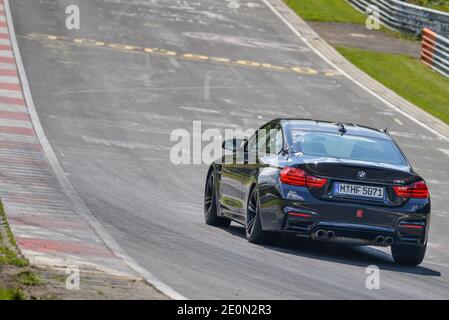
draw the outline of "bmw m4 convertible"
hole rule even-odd
[[[290,233],[320,241],[328,241],[364,245],[391,246],[392,255],[395,262],[410,265],[419,265],[425,256],[430,219],[431,205],[428,188],[425,181],[415,172],[399,147],[387,132],[354,124],[298,119],[276,119],[264,125],[248,139],[224,141],[225,154],[211,165],[207,175],[204,200],[205,220],[208,225],[226,227],[233,221],[246,226],[246,238],[253,243],[266,244],[273,243],[281,233]]]

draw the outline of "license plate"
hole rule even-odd
[[[384,198],[384,188],[380,187],[369,186],[340,183],[335,183],[334,188],[334,194],[339,195],[347,195],[354,196],[371,198],[382,199]]]

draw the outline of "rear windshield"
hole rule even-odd
[[[406,161],[393,141],[388,140],[357,136],[334,134],[335,133],[315,132],[301,131],[293,129],[292,135],[295,151],[299,151],[309,155],[346,159],[350,159],[363,161],[376,162],[399,165],[406,165]]]

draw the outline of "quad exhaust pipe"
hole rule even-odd
[[[321,229],[317,231],[316,230],[315,236],[316,234],[316,238],[321,238],[325,236],[325,231]]]
[[[378,236],[375,241],[376,241],[377,244],[384,244],[389,245],[393,244],[394,240],[392,237],[388,237]]]
[[[381,244],[383,244],[385,242],[385,238],[382,236],[378,236],[376,239],[376,243]]]
[[[322,229],[319,229],[313,234],[313,238],[316,239],[320,239],[324,238],[331,239],[335,237],[335,235],[334,231],[328,230],[330,231],[326,231]]]
[[[335,232],[331,230],[329,230],[319,229],[312,234],[312,239],[317,240],[325,239],[330,240],[334,240],[332,239],[338,240],[345,241],[346,238],[336,238]],[[394,241],[393,237],[389,236],[385,237],[385,236],[380,235],[376,237],[374,241],[377,245],[384,246],[393,245]],[[373,243],[368,240],[365,240],[365,244],[369,245]]]
[[[335,234],[334,231],[328,231],[326,232],[326,236],[329,240],[330,239],[334,238]]]

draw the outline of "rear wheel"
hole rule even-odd
[[[214,174],[212,172],[208,178],[206,182],[204,201],[204,215],[206,224],[213,226],[222,227],[228,227],[232,221],[223,217],[218,217],[218,210],[216,189],[215,182]]]
[[[393,258],[396,263],[415,266],[420,264],[423,260],[425,255],[427,244],[423,246],[409,245],[393,245],[391,248]]]
[[[249,198],[247,210],[246,227],[246,236],[248,241],[252,243],[261,244],[272,244],[278,239],[278,234],[273,232],[265,231],[262,229],[260,213],[260,205],[258,189],[254,187],[251,193]]]

